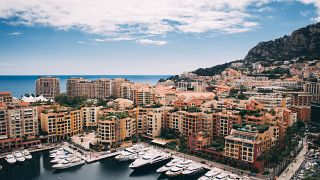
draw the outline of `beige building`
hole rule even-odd
[[[97,79],[99,80],[90,81],[86,79],[82,78],[69,78],[67,81],[67,96],[72,97],[78,97],[97,98],[105,98],[110,96],[111,94],[111,80],[105,78]]]
[[[162,126],[164,117],[164,109],[162,108],[153,108],[152,110],[147,113],[147,115],[146,120],[147,120],[146,124],[147,128],[146,126],[147,131],[146,132],[146,136],[153,138],[156,137],[160,136]]]
[[[15,138],[30,137],[38,135],[38,115],[37,108],[35,107],[12,107],[4,109],[0,109],[0,137],[5,138]]]
[[[13,101],[13,99],[10,92],[0,92],[0,103],[5,103],[7,105],[11,105]]]
[[[53,141],[60,140],[78,134],[82,132],[83,124],[81,110],[71,110],[68,108],[64,108],[60,108],[55,110],[54,109],[44,110],[41,114],[41,127],[42,131],[47,132],[50,140]]]
[[[39,77],[36,81],[36,96],[38,96],[43,95],[45,98],[50,99],[54,99],[59,93],[60,95],[60,85],[59,78],[53,77]]]
[[[127,112],[123,111],[114,111],[102,110],[104,111],[100,111],[98,125],[98,137],[102,143],[106,144],[108,148],[115,147],[117,147],[122,140],[123,142],[126,138],[130,138],[136,134],[136,126],[135,119],[128,116]]]
[[[97,107],[93,106],[91,107],[85,107],[81,108],[81,116],[83,120],[83,126],[88,127],[97,127],[98,125],[99,109],[100,111],[101,107]]]

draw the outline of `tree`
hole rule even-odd
[[[101,98],[99,98],[97,104],[99,106],[103,106],[104,108],[107,104],[106,100],[105,100]]]

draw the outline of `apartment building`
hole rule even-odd
[[[318,82],[304,82],[303,88],[304,92],[308,92],[307,93],[320,95],[320,83]]]
[[[36,81],[36,96],[44,95],[42,96],[46,98],[49,99],[54,99],[59,93],[60,95],[60,83],[59,78],[55,77],[51,77],[47,76],[49,77],[39,77]]]
[[[7,105],[11,105],[13,100],[13,99],[10,92],[0,92],[0,103],[5,103]]]
[[[136,128],[137,126],[137,133],[140,134],[145,134],[147,130],[147,115],[150,110],[151,112],[151,108],[143,108],[139,107],[134,110],[135,113],[135,117],[137,125]]]
[[[310,106],[311,102],[319,102],[320,100],[320,94],[312,94],[300,92],[296,92],[298,93],[292,93],[291,95],[292,101],[292,105],[305,106]]]
[[[150,86],[143,84],[135,84],[135,85],[131,87],[130,94],[130,101],[131,99],[134,103],[134,105],[141,105],[152,104],[154,101],[154,94],[152,88]]]
[[[277,107],[284,107],[288,108],[291,106],[292,102],[292,98],[290,97],[285,97],[281,94],[272,93],[268,94],[257,94],[250,97],[249,96],[249,100],[255,100],[264,105],[263,109],[273,109]]]
[[[161,130],[163,124],[164,116],[164,109],[162,108],[153,108],[152,110],[147,113],[146,122],[146,136],[152,138],[160,136]]]
[[[85,107],[81,108],[81,116],[83,120],[83,126],[88,127],[96,127],[98,126],[98,122],[99,110],[102,108],[100,107],[93,106],[91,107]]]
[[[100,112],[99,116],[98,127],[98,137],[102,143],[106,145],[107,148],[116,147],[120,144],[119,143],[127,138],[130,138],[136,134],[136,126],[135,119],[127,116],[127,112],[117,111],[112,112],[110,111],[105,110],[104,112]]]
[[[213,120],[215,123],[215,129],[213,132],[215,136],[219,136],[224,137],[230,134],[234,124],[240,124],[242,123],[241,118],[238,111],[234,111],[224,110],[225,111],[214,113],[213,114]]]
[[[0,109],[0,148],[5,149],[9,149],[12,147],[25,147],[37,144],[41,141],[34,140],[30,140],[39,134],[38,123],[38,113],[36,107],[13,107],[9,107]]]
[[[99,80],[90,81],[84,78],[71,78],[67,79],[67,96],[72,97],[78,97],[97,98],[105,98],[111,96],[111,80],[110,80],[106,78],[97,79]]]
[[[182,121],[185,114],[185,111],[177,111],[175,112],[169,112],[167,115],[167,127],[168,127],[175,130],[176,131],[182,133]]]
[[[290,109],[292,112],[297,114],[297,119],[302,121],[306,122],[310,121],[310,106],[300,106],[294,105],[290,107]]]
[[[81,110],[72,110],[68,108],[61,107],[58,109],[53,109],[45,110],[41,112],[41,127],[42,131],[47,132],[50,141],[55,141],[64,139],[80,133],[81,131],[82,133],[83,125],[83,120]]]
[[[258,166],[257,161],[258,156],[267,151],[276,143],[276,139],[273,136],[273,129],[270,129],[262,133],[259,133],[254,127],[248,126],[240,128],[236,129],[233,129],[229,135],[225,137],[225,150],[224,155],[227,157],[244,162],[250,163],[254,165],[254,166]]]
[[[116,97],[121,97],[121,84],[127,81],[126,79],[120,78],[114,78],[113,80],[112,78],[111,85],[111,96]]]

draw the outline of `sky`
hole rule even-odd
[[[249,50],[259,42],[271,40],[289,34],[294,30],[320,21],[320,0],[156,0],[62,0],[0,0],[0,75],[81,75],[143,75],[180,74],[186,71],[191,71],[201,67],[208,67],[238,59],[243,59]]]

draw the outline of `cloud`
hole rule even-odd
[[[85,42],[83,41],[77,41],[77,43],[81,44],[85,44]]]
[[[314,6],[317,10],[317,14],[318,16],[314,18],[311,19],[317,22],[320,22],[320,0],[299,0],[300,2],[306,4],[310,4]]]
[[[41,25],[63,30],[75,29],[100,36],[94,42],[110,42],[127,40],[136,41],[152,36],[162,37],[169,33],[207,34],[234,33],[239,33],[249,31],[259,26],[258,21],[255,17],[254,12],[272,10],[268,5],[272,0],[182,0],[119,0],[115,1],[107,0],[49,0],[44,1],[8,0],[0,0],[0,18],[10,24],[20,24],[28,26]],[[300,0],[302,3],[315,5],[320,10],[320,0]],[[287,2],[287,0],[279,0],[276,2]],[[251,11],[253,7],[256,11]]]
[[[67,0],[63,1],[49,0],[44,1],[6,0],[0,0],[0,18],[5,19],[8,23],[21,24],[29,26],[36,25],[50,26],[59,29],[67,30],[70,29],[78,29],[85,32],[116,38],[126,34],[131,37],[139,37],[147,35],[164,35],[170,32],[193,33],[218,32],[241,32],[241,29],[247,30],[249,28],[244,26],[245,23],[253,23],[251,16],[246,10],[249,5],[262,4],[259,0],[243,0],[239,1],[229,0],[187,0],[183,1],[179,0],[162,0],[158,1],[150,0],[119,0],[115,1],[97,0]]]
[[[13,33],[9,33],[8,35],[13,36],[18,36],[22,34],[21,32],[11,32]]]
[[[140,40],[136,40],[136,43],[144,45],[161,45],[159,46],[163,45],[165,45],[168,43],[165,41],[156,40],[146,39],[138,39]]]

